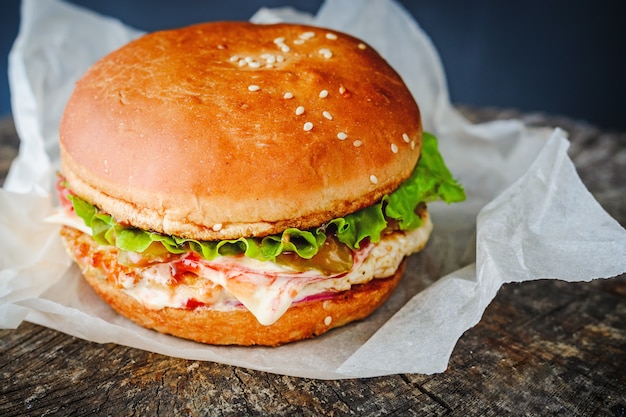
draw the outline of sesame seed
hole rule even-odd
[[[335,40],[337,39],[337,35],[333,33],[326,33],[325,37],[330,40]]]
[[[354,141],[353,144],[354,147],[360,147],[362,145],[362,141],[357,139],[357,140]]]
[[[348,135],[344,132],[340,132],[337,134],[337,138],[340,140],[344,140],[347,139]]]
[[[280,63],[284,62],[285,59],[284,56],[280,55],[277,55],[276,58],[276,62]]]
[[[285,99],[292,99],[294,97],[292,93],[290,92],[286,92],[283,97]]]
[[[324,324],[327,326],[331,324],[332,320],[332,317],[330,316],[326,316],[324,320]]]
[[[330,59],[332,56],[333,55],[331,50],[327,48],[323,48],[318,51],[319,54],[323,55],[325,59]]]
[[[359,42],[358,47],[360,50],[364,50],[368,47],[363,43],[360,43]]]
[[[391,144],[391,149],[393,153],[397,153],[398,152],[398,148],[396,144]]]
[[[313,126],[314,125],[310,122],[306,122],[303,127],[303,128],[305,131],[309,131],[312,130]]]
[[[292,42],[296,45],[300,45],[304,44],[305,40],[301,39],[297,39]]]
[[[248,90],[252,92],[258,91],[261,88],[257,85],[250,85],[249,87],[248,85]]]
[[[230,57],[229,61],[232,62],[237,62],[239,60],[239,56],[235,55],[234,55]]]
[[[299,37],[300,39],[307,40],[312,38],[315,36],[315,32],[310,31],[300,34]]]
[[[339,92],[342,96],[346,91],[346,90],[344,86],[342,85],[340,85],[339,90]]]
[[[218,231],[222,229],[223,225],[221,223],[217,223],[213,225],[212,229],[217,232]]]
[[[328,95],[328,91],[326,90],[322,90],[321,92],[320,90],[319,97],[322,98],[326,98]]]
[[[409,143],[410,141],[410,140],[409,136],[405,133],[403,133],[402,137],[405,143]]]
[[[415,141],[411,141],[411,144],[410,145],[412,150],[416,149],[415,148]]]
[[[323,111],[323,113],[322,113],[325,118],[329,120],[333,120],[333,118],[331,114],[327,111]]]
[[[377,184],[378,182],[378,178],[374,175],[370,175],[369,179],[372,184]]]
[[[244,59],[240,59],[238,62],[238,65],[241,67],[247,65],[247,63]]]
[[[302,106],[298,106],[295,111],[296,115],[301,115],[305,112],[305,108]]]
[[[284,37],[276,37],[273,42],[280,48],[282,52],[286,52],[285,53],[290,51],[290,47],[284,43],[285,39]]]
[[[258,68],[262,65],[258,62],[256,61],[252,61],[247,64],[252,68]]]

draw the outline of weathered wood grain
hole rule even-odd
[[[534,416],[626,416],[626,276],[586,283],[572,283],[550,280],[505,285],[488,308],[479,324],[466,332],[455,348],[447,372],[435,375],[395,375],[381,378],[323,381],[281,376],[231,366],[172,358],[112,344],[95,344],[26,322],[15,330],[0,330],[0,416],[51,415],[75,416],[198,415],[324,415]],[[512,117],[522,117],[530,124],[543,126],[558,125],[570,130],[571,154],[585,183],[600,202],[622,225],[626,224],[626,137],[623,133],[607,132],[567,119],[488,109],[475,110],[467,108],[463,112],[475,120]],[[15,141],[3,134],[0,149],[15,149]],[[10,131],[5,120],[1,132]]]

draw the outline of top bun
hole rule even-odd
[[[77,84],[64,113],[60,127],[62,170],[73,192],[115,217],[119,222],[167,234],[206,240],[268,235],[289,227],[310,228],[370,205],[398,187],[412,173],[421,151],[421,121],[418,107],[399,75],[370,47],[358,39],[333,30],[290,24],[262,25],[240,22],[219,22],[151,33],[136,40],[98,61]]]

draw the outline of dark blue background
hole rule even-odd
[[[622,1],[536,1],[450,1],[406,1],[400,1],[412,14],[429,35],[440,53],[446,71],[452,102],[481,106],[496,106],[531,111],[541,111],[586,120],[601,127],[626,130],[626,38],[624,6]],[[291,5],[302,11],[316,12],[323,0],[208,1],[204,0],[72,0],[72,2],[117,18],[132,26],[147,31],[190,24],[206,20],[246,20],[262,6]],[[9,89],[6,71],[8,52],[17,34],[19,23],[19,0],[5,0],[0,3],[0,116],[10,113]]]

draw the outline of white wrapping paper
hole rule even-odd
[[[434,373],[444,371],[459,336],[477,323],[502,284],[548,277],[573,281],[617,276],[626,270],[626,231],[599,206],[580,181],[567,154],[566,133],[560,130],[530,130],[517,120],[471,125],[450,106],[444,72],[435,49],[413,18],[391,0],[328,0],[314,17],[289,9],[261,10],[251,19],[256,22],[299,21],[334,28],[360,37],[372,45],[399,71],[420,104],[425,128],[439,137],[441,151],[454,174],[465,185],[468,201],[450,206],[438,203],[429,206],[436,228],[426,250],[411,257],[404,280],[390,300],[371,317],[314,339],[276,348],[213,347],[194,343],[140,328],[117,315],[88,287],[61,248],[57,227],[43,222],[55,204],[52,186],[58,163],[58,122],[74,83],[95,60],[141,34],[115,20],[54,0],[24,0],[21,29],[10,56],[10,77],[14,118],[21,140],[20,153],[0,194],[0,327],[11,328],[26,320],[95,342],[111,342],[188,359],[213,361],[281,374],[325,379],[375,376],[398,373]]]

